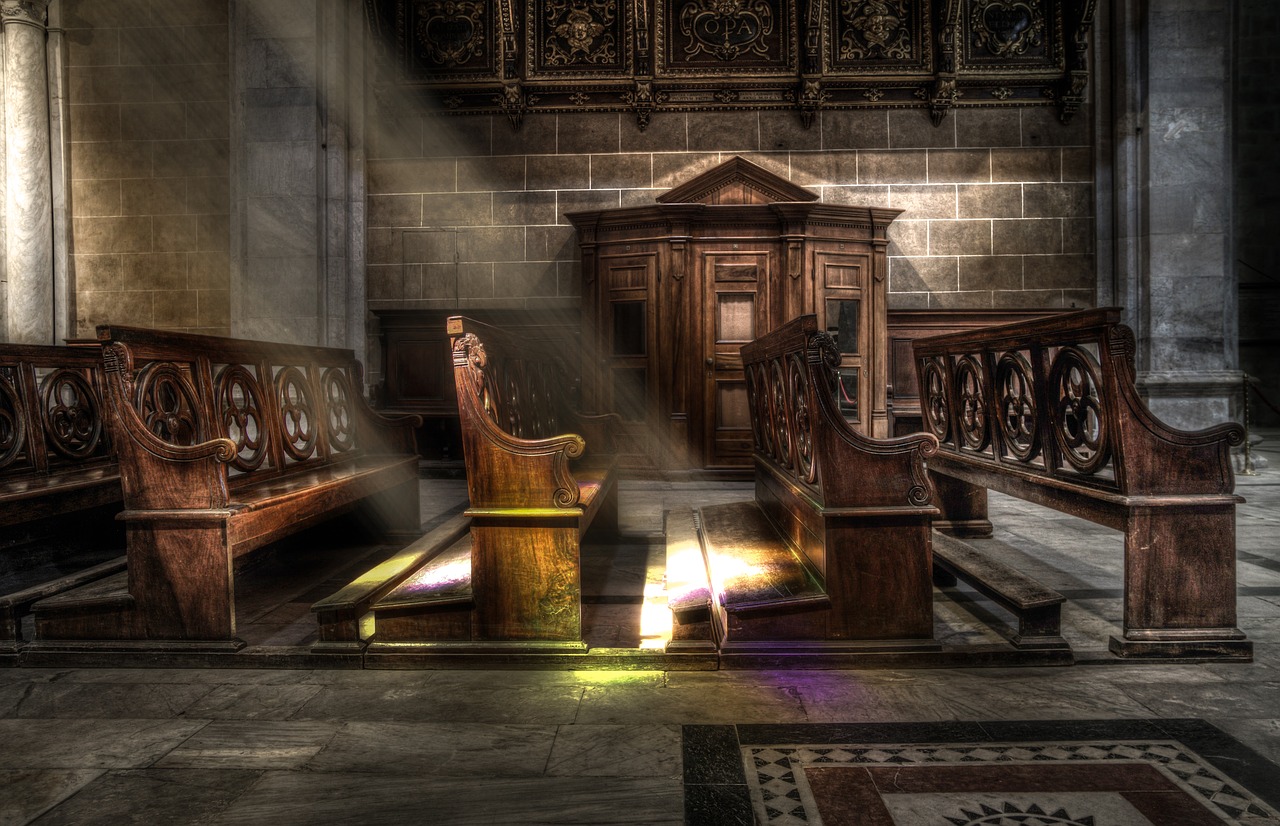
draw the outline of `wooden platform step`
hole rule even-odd
[[[1061,635],[1061,607],[1066,598],[1029,576],[997,560],[973,546],[953,536],[935,531],[933,535],[934,582],[940,587],[954,586],[959,579],[1014,615],[1018,625],[1007,634],[1012,644],[1021,649],[1057,649],[1070,647]]]
[[[671,638],[664,649],[668,652],[715,652],[716,645],[711,628],[711,608],[712,592],[698,530],[698,519],[694,509],[684,508],[666,512],[664,518],[666,541],[666,568],[665,583],[668,607],[672,615],[672,627]]]
[[[717,604],[730,613],[746,613],[791,608],[802,609],[829,606],[829,600],[818,575],[783,540],[755,502],[739,502],[700,508],[697,512],[712,591]]]
[[[440,549],[369,607],[373,617],[374,632],[370,648],[399,643],[463,642],[471,639],[472,589],[472,539],[469,530]]]
[[[424,567],[465,539],[468,549],[470,520],[462,515],[457,515],[427,533],[391,557],[365,572],[335,593],[313,604],[311,608],[319,624],[319,638],[312,652],[327,653],[363,649],[366,640],[375,633],[372,614],[373,606],[419,575]],[[467,580],[470,574],[468,563]]]
[[[31,583],[0,596],[0,652],[15,651],[23,644],[21,624],[23,616],[30,612],[37,602],[83,587],[126,570],[126,556],[120,556],[100,564],[55,578]]]

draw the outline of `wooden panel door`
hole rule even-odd
[[[597,390],[603,409],[618,414],[624,422],[617,447],[618,459],[624,467],[639,469],[656,468],[658,445],[654,437],[658,394],[656,315],[654,293],[657,281],[657,253],[648,252],[628,255],[604,255],[600,260],[602,306],[600,310],[601,336],[601,385]]]
[[[776,272],[776,255],[768,249],[755,251],[706,251],[700,257],[701,276],[705,289],[703,328],[704,381],[704,468],[740,467],[750,463],[752,437],[744,371],[740,351],[740,346],[769,331],[769,295],[770,273]]]
[[[815,254],[815,277],[817,288],[817,312],[819,325],[835,338],[840,357],[840,365],[837,369],[836,399],[839,409],[849,423],[865,435],[872,435],[870,381],[873,368],[867,354],[873,350],[869,297],[862,287],[868,283],[872,265],[871,256],[866,254],[845,254],[819,250]]]

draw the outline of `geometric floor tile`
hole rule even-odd
[[[1280,825],[1280,769],[1215,728],[1200,720],[997,723],[686,727],[686,823],[755,823],[764,826],[915,826],[922,823],[943,826],[1152,826],[1219,826],[1224,823]],[[741,773],[730,772],[723,754],[697,744],[717,741],[720,751],[734,742],[728,732],[710,729],[733,729]],[[688,760],[707,760],[710,767],[689,766]]]

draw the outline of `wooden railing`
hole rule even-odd
[[[1243,441],[1243,429],[1232,423],[1192,432],[1172,428],[1152,414],[1135,389],[1135,338],[1115,307],[1059,315],[1041,320],[919,340],[914,343],[925,426],[942,444],[929,469],[977,492],[971,501],[984,497],[986,488],[998,490],[1123,531],[1126,537],[1124,640],[1112,639],[1112,650],[1134,656],[1241,656],[1249,646],[1235,627],[1234,479],[1229,450]],[[958,524],[974,514],[946,513]],[[944,512],[950,502],[964,497],[943,497]]]

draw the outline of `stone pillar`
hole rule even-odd
[[[1236,418],[1242,380],[1238,369],[1236,279],[1232,258],[1230,118],[1231,110],[1231,23],[1229,5],[1207,0],[1126,0],[1112,4],[1112,159],[1114,232],[1112,302],[1123,305],[1138,338],[1138,382],[1154,412],[1172,426],[1195,429]],[[1100,299],[1109,291],[1100,284]]]
[[[0,7],[4,44],[5,220],[4,256],[7,281],[7,340],[11,342],[48,344],[54,342],[54,291],[50,135],[46,48],[46,12],[49,0],[2,0]]]

